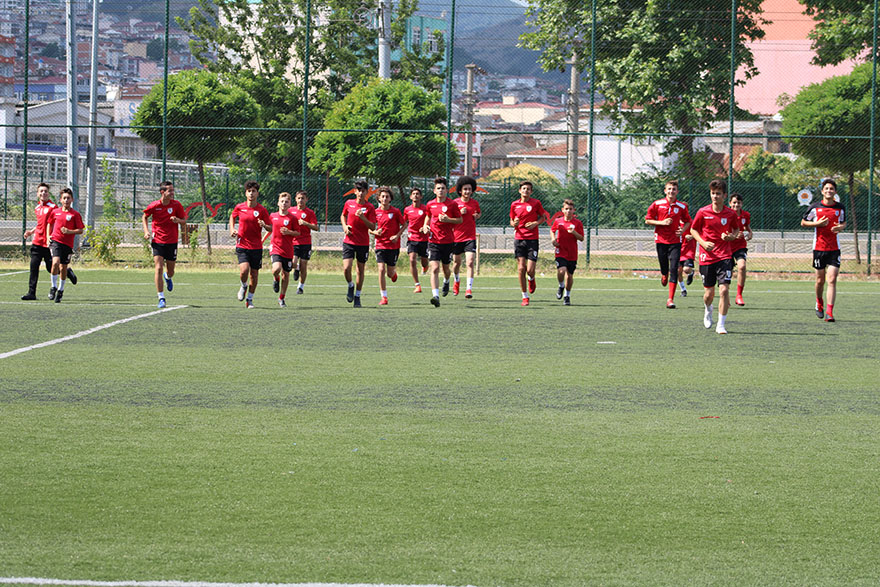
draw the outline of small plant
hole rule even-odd
[[[111,223],[105,223],[94,228],[86,227],[84,234],[86,239],[90,246],[90,250],[100,262],[107,265],[112,264],[115,259],[117,248],[121,243],[123,239],[123,231],[117,228]]]

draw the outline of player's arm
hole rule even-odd
[[[846,227],[846,222],[842,222],[832,226],[830,230],[835,233],[838,233],[843,231]]]
[[[148,225],[148,219],[147,221],[148,215],[146,211],[142,214],[142,222],[144,238],[150,240],[152,235]]]
[[[426,213],[423,225],[419,231],[425,234],[429,234],[430,230],[429,223],[430,225],[430,215]]]
[[[81,225],[79,228],[72,229],[62,226],[60,230],[63,234],[76,235],[81,235],[84,231],[84,226]]]
[[[399,229],[396,234],[391,236],[388,240],[395,241],[396,241],[400,239],[406,230],[407,228],[407,224],[405,223],[401,223]]]
[[[668,217],[662,220],[658,220],[647,218],[645,220],[645,224],[655,226],[668,226],[672,224],[672,217]]]
[[[236,224],[238,220],[238,216],[235,210],[231,216],[230,214],[229,225],[229,229],[230,237],[235,238],[237,235]]]
[[[312,231],[319,231],[319,226],[317,223],[313,223],[315,224],[309,222],[304,219],[299,219],[299,225],[302,226],[309,228]]]
[[[457,217],[451,217],[445,214],[441,214],[438,221],[453,224],[460,224],[463,222],[463,218],[461,216]]]
[[[372,221],[367,218],[367,213],[361,213],[360,211],[356,214],[366,226],[367,226],[368,230],[376,230],[378,225],[376,221]]]
[[[584,233],[578,232],[577,227],[573,227],[569,232],[573,236],[579,241],[584,241],[585,237]]]
[[[690,233],[692,236],[706,251],[711,251],[714,247],[714,242],[704,240],[697,230],[691,226]]]

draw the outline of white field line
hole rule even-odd
[[[0,577],[0,584],[80,586],[85,587],[446,587],[441,585],[414,585],[370,584],[360,583],[354,584],[332,583],[266,583],[254,582],[246,583],[166,581],[104,581],[82,580],[68,580],[30,577],[26,578]]]
[[[141,307],[147,308],[152,307],[156,307],[156,304],[140,304],[118,303],[113,303],[95,302],[85,303],[67,302],[65,301],[63,305],[66,307],[122,307],[134,308]],[[34,307],[43,304],[37,304],[33,301],[0,301],[0,305],[13,305],[30,306]],[[46,303],[51,305],[51,300],[46,299]]]
[[[20,274],[29,272],[29,270],[24,270],[20,271],[17,271],[5,273],[0,273],[0,277],[4,277],[6,276]]]
[[[89,335],[118,325],[163,313],[182,308],[188,307],[182,304],[181,306],[174,306],[123,319],[118,320],[98,326],[67,336],[17,349],[0,354],[0,360],[4,359],[29,351],[50,346]],[[1,583],[3,578],[0,578]]]

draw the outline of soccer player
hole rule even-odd
[[[386,282],[386,273],[392,282],[396,282],[398,277],[396,267],[400,251],[400,238],[407,226],[399,209],[391,206],[393,195],[390,187],[381,187],[378,191],[378,200],[379,206],[376,210],[376,228],[369,232],[375,236],[375,250],[379,274],[379,282],[381,298],[379,305],[388,305],[388,296]]]
[[[461,214],[458,207],[448,197],[448,184],[446,178],[438,177],[434,181],[434,189],[435,199],[426,205],[427,211],[421,231],[425,234],[429,234],[428,253],[432,295],[431,302],[435,307],[439,307],[440,301],[439,272],[442,264],[444,279],[442,291],[444,297],[448,295],[454,244],[454,233],[453,226],[462,223]]]
[[[833,308],[836,296],[836,287],[841,257],[838,235],[846,226],[844,206],[835,200],[837,185],[834,180],[827,178],[822,181],[821,188],[822,200],[812,204],[804,215],[801,222],[802,226],[815,228],[813,247],[813,266],[816,271],[816,280],[815,284],[816,302],[815,310],[818,318],[830,322],[834,322]],[[823,302],[823,293],[827,280],[827,306]]]
[[[346,298],[349,303],[353,302],[353,307],[361,308],[361,301],[360,297],[365,275],[365,264],[368,256],[370,240],[368,231],[376,229],[376,214],[374,206],[367,201],[368,184],[364,181],[357,181],[355,185],[356,197],[347,201],[344,206],[340,219],[345,236],[343,242],[343,268],[348,287]],[[352,281],[352,265],[357,261],[357,283]]]
[[[414,187],[410,193],[411,205],[406,206],[403,213],[408,225],[408,239],[407,250],[410,262],[410,267],[415,286],[413,293],[421,293],[418,267],[420,259],[422,273],[426,273],[428,266],[428,236],[420,230],[424,225],[427,209],[422,203],[423,194],[420,188]]]
[[[462,253],[465,257],[467,279],[465,296],[468,300],[473,297],[474,268],[476,252],[476,232],[475,223],[481,216],[480,204],[473,197],[476,187],[476,182],[472,177],[463,176],[458,179],[456,186],[456,191],[460,196],[452,202],[459,208],[463,220],[461,224],[454,225],[453,230],[454,235],[453,268],[454,279],[453,290],[453,295],[457,296],[460,291],[460,269],[462,262]]]
[[[682,235],[682,243],[680,260],[679,265],[679,274],[678,279],[682,297],[687,297],[687,291],[686,285],[688,286],[692,283],[693,279],[696,251],[696,241],[689,231]]]
[[[742,295],[746,278],[747,246],[752,237],[752,233],[750,225],[750,213],[743,209],[743,196],[738,193],[735,193],[730,195],[729,206],[738,216],[737,222],[738,228],[742,233],[741,237],[732,243],[731,248],[733,252],[732,257],[736,268],[737,292],[735,299],[735,304],[739,306],[745,305]]]
[[[307,267],[310,260],[312,249],[312,241],[311,232],[319,230],[318,220],[314,211],[307,207],[308,196],[305,191],[298,191],[295,196],[296,200],[296,207],[292,210],[298,221],[298,235],[294,237],[293,242],[294,247],[293,252],[293,279],[298,282],[296,293],[303,294],[308,271]]]
[[[30,265],[28,291],[25,295],[21,296],[21,300],[36,300],[36,289],[39,277],[40,265],[43,264],[51,277],[52,273],[52,257],[49,247],[49,235],[47,229],[47,222],[51,213],[57,208],[56,204],[50,200],[50,186],[45,183],[40,183],[37,188],[37,203],[35,207],[35,214],[37,221],[35,228],[26,230],[24,234],[25,240],[33,236],[30,252]],[[67,276],[71,283],[75,285],[77,280],[72,268],[68,268]],[[53,287],[57,287],[57,283],[53,283]],[[49,299],[53,299],[51,293]]]
[[[63,295],[68,274],[68,268],[73,251],[75,235],[82,234],[85,228],[80,214],[72,208],[73,198],[73,193],[70,188],[66,187],[60,191],[60,207],[56,207],[51,213],[47,222],[50,234],[50,251],[52,255],[52,286],[49,295],[56,303],[60,303]],[[58,283],[56,288],[56,279]]]
[[[713,302],[717,282],[721,296],[718,310],[719,314],[716,330],[717,334],[727,334],[726,325],[726,317],[730,306],[729,289],[733,266],[731,244],[742,235],[737,226],[738,215],[725,205],[727,194],[727,186],[725,181],[716,179],[709,183],[711,203],[700,209],[694,217],[690,230],[692,235],[700,245],[700,271],[704,289],[703,299],[705,307],[703,324],[707,329],[712,327]]]
[[[551,227],[552,244],[555,248],[555,256],[559,286],[557,293],[557,299],[563,299],[563,305],[571,306],[570,296],[573,285],[573,275],[576,269],[578,256],[578,241],[584,241],[584,230],[582,222],[574,216],[574,202],[569,199],[563,200],[562,216],[556,218]]]
[[[158,296],[158,308],[166,308],[166,302],[163,284],[170,293],[173,289],[173,278],[175,271],[179,231],[178,226],[186,222],[186,213],[181,203],[174,198],[174,187],[172,182],[164,181],[159,185],[160,198],[147,206],[143,211],[142,222],[145,239],[150,240],[153,255],[155,272],[154,279]],[[148,225],[148,217],[152,217],[152,231]]]
[[[530,294],[536,290],[535,272],[538,255],[539,237],[539,225],[543,222],[549,220],[549,215],[544,209],[540,201],[531,197],[533,190],[533,184],[528,181],[521,181],[519,188],[520,198],[512,202],[509,215],[510,219],[510,225],[515,228],[514,254],[517,262],[518,276],[522,292],[522,306],[529,306]]]
[[[237,298],[240,302],[246,299],[246,308],[250,309],[254,307],[253,298],[258,282],[259,271],[262,266],[262,230],[271,231],[270,214],[264,206],[258,203],[260,184],[253,180],[249,180],[244,184],[246,201],[236,205],[230,216],[229,225],[230,236],[236,239],[236,252],[239,265],[240,287]]]
[[[278,211],[270,214],[271,232],[271,245],[270,252],[272,263],[272,270],[274,279],[273,290],[280,295],[278,302],[280,307],[286,307],[285,298],[290,278],[290,273],[293,269],[294,243],[294,238],[301,233],[294,228],[298,227],[298,218],[291,208],[291,195],[287,192],[281,192],[278,198]]]
[[[682,234],[687,232],[690,227],[691,219],[686,203],[676,200],[679,189],[677,181],[671,180],[666,182],[664,189],[664,197],[655,201],[649,206],[645,218],[645,223],[655,227],[655,244],[660,267],[662,285],[668,285],[669,293],[666,307],[674,310],[675,306],[674,300],[679,272],[679,264],[681,253]]]

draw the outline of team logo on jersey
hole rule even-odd
[[[742,220],[741,218],[741,222],[744,227],[746,223],[746,220],[743,218]]]
[[[171,207],[167,208],[167,212],[168,214],[172,214],[173,212],[173,208],[169,208]]]
[[[289,220],[287,219],[286,218],[283,222],[284,226],[287,226],[289,224]]]
[[[66,216],[66,220],[69,221],[73,218],[73,215],[71,214],[67,214]]]
[[[527,205],[526,207],[526,211],[529,212],[533,211],[532,210],[532,206],[531,205]]]
[[[301,213],[301,218],[305,219],[306,217],[306,213],[304,212]]]
[[[393,213],[389,213],[388,215],[388,219],[391,220],[393,219]]]
[[[418,211],[419,215],[420,216],[424,215],[424,211],[422,210],[420,210]]]
[[[839,213],[840,215],[839,211],[836,210],[835,212],[835,216],[838,217],[839,217]]]
[[[722,218],[721,221],[721,225],[724,226],[726,225],[727,221],[727,219],[726,218]]]
[[[255,210],[253,211],[253,215],[256,219],[256,217],[259,217],[259,211]]]
[[[442,205],[442,212],[446,212],[448,211],[448,207],[444,205],[443,207]]]

